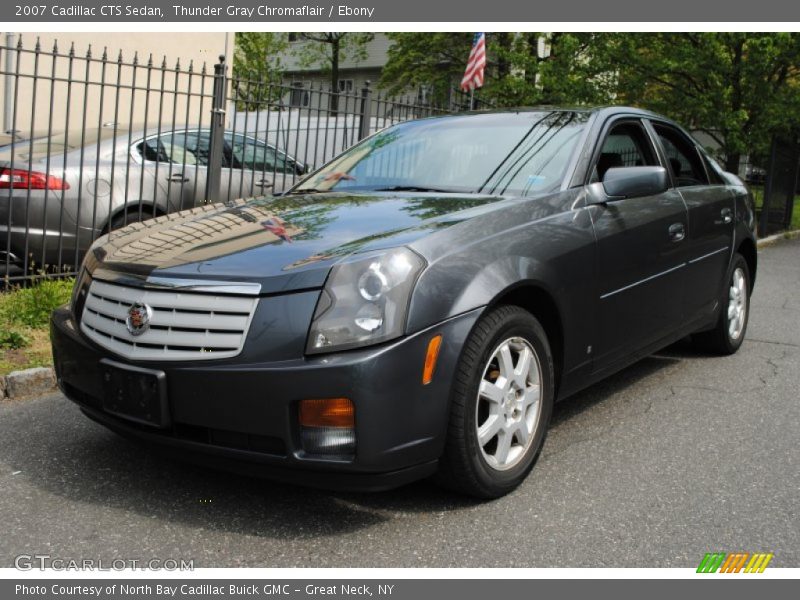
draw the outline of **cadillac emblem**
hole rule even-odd
[[[139,336],[148,330],[150,320],[152,316],[152,309],[147,304],[136,302],[128,308],[128,315],[126,321],[126,327],[130,334],[134,336]]]

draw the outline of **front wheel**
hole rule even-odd
[[[455,376],[446,446],[440,465],[439,480],[450,488],[481,498],[495,498],[506,494],[518,486],[530,471],[542,447],[553,407],[553,360],[547,337],[539,321],[524,309],[514,306],[501,306],[480,319],[466,343]]]
[[[727,355],[735,353],[741,345],[744,339],[749,318],[750,282],[750,275],[747,263],[743,256],[735,253],[730,267],[725,288],[721,298],[720,314],[714,329],[693,335],[693,339],[700,347],[718,354]]]

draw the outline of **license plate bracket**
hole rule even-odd
[[[162,371],[122,364],[103,358],[100,363],[103,386],[103,408],[107,412],[135,422],[161,428],[167,427],[170,423],[167,399],[166,374]]]

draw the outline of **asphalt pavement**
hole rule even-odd
[[[696,353],[686,341],[672,346],[557,406],[546,446],[532,474],[517,491],[497,501],[483,503],[456,497],[426,481],[381,494],[333,493],[282,485],[216,472],[167,460],[93,424],[60,394],[28,401],[0,402],[0,566],[11,566],[19,554],[45,554],[64,559],[193,559],[195,567],[278,566],[325,567],[581,567],[696,567],[706,552],[774,552],[773,567],[800,565],[800,239],[762,249],[747,338],[737,355],[721,358]]]

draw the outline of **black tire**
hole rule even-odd
[[[698,348],[718,355],[731,355],[739,349],[745,337],[750,311],[750,297],[751,291],[749,267],[742,254],[735,253],[726,277],[726,282],[720,298],[720,313],[716,324],[712,330],[696,333],[692,336],[692,340]],[[745,290],[742,299],[744,310],[743,323],[737,337],[731,336],[730,329],[729,306],[731,291],[737,271],[743,275]]]
[[[129,214],[122,212],[114,216],[114,217],[106,228],[104,233],[108,233],[114,231],[116,231],[131,223],[136,220],[138,215]]]
[[[123,211],[114,216],[110,222],[103,231],[103,233],[108,233],[111,231],[115,231],[133,223],[140,221],[138,208],[131,208],[126,211]],[[161,213],[156,210],[154,215],[152,206],[142,206],[141,220],[144,221],[160,215]]]
[[[514,490],[530,472],[543,445],[552,411],[554,392],[554,374],[552,354],[546,334],[538,320],[526,310],[516,306],[501,306],[482,317],[475,326],[463,349],[456,371],[451,397],[450,415],[445,449],[437,477],[438,482],[451,489],[483,499],[497,498]],[[484,375],[488,373],[496,350],[511,339],[528,343],[519,347],[532,349],[538,364],[540,387],[538,418],[534,422],[528,446],[517,448],[517,462],[500,470],[491,464],[492,457],[486,455],[486,449],[491,443],[481,446],[478,440],[478,412],[487,401],[478,399],[478,390]]]

